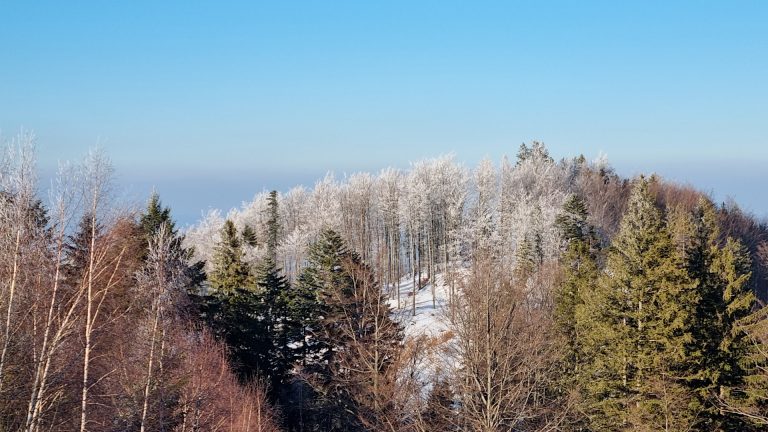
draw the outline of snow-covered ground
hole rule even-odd
[[[433,282],[427,282],[426,285],[417,290],[415,294],[416,311],[413,316],[414,285],[412,278],[407,277],[400,281],[400,305],[397,304],[397,297],[393,294],[389,302],[395,317],[404,327],[406,338],[417,336],[440,337],[450,329],[447,317],[447,312],[449,297],[449,288],[444,282],[443,274],[437,274]],[[433,283],[435,292],[433,305]]]
[[[400,285],[400,304],[398,308],[397,297],[393,294],[389,302],[396,320],[403,325],[406,344],[413,343],[417,356],[417,378],[422,385],[422,396],[428,395],[433,383],[450,372],[450,369],[456,366],[449,349],[454,336],[449,318],[449,287],[445,282],[444,274],[437,274],[433,279],[415,292],[416,309],[413,315],[414,286],[412,278],[402,278]],[[432,290],[434,285],[434,304]]]

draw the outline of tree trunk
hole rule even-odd
[[[6,360],[8,349],[10,342],[10,332],[12,320],[13,305],[15,294],[15,289],[18,276],[18,265],[21,236],[21,227],[17,231],[14,250],[11,279],[9,286],[9,293],[5,324],[3,346],[0,355],[0,392],[3,390],[4,376],[6,365]]]

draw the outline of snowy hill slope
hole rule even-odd
[[[416,291],[415,295],[416,309],[413,315],[414,286],[412,278],[404,278],[400,283],[400,304],[398,308],[396,295],[389,302],[394,318],[403,325],[406,344],[411,344],[417,351],[416,365],[418,380],[422,385],[423,397],[427,394],[435,381],[445,376],[457,364],[450,350],[454,335],[449,317],[449,305],[450,293],[443,274],[437,274],[432,280]],[[435,293],[433,302],[433,283]]]

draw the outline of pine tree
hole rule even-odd
[[[213,258],[213,269],[209,277],[210,284],[214,290],[223,292],[230,291],[240,288],[253,289],[255,284],[253,276],[248,265],[244,260],[244,254],[242,248],[242,244],[236,228],[231,220],[226,220],[220,232],[221,238],[220,242],[217,244]]]
[[[639,428],[670,427],[677,429],[692,425],[697,415],[696,408],[688,405],[691,399],[687,386],[690,358],[700,355],[692,344],[698,295],[685,270],[682,257],[676,250],[661,214],[648,190],[648,182],[641,178],[634,187],[620,230],[608,252],[606,268],[591,296],[584,297],[583,344],[588,361],[579,380],[584,383],[592,426],[600,430],[616,430],[630,427]]]

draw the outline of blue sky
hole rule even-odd
[[[155,187],[183,224],[192,222],[208,207],[232,208],[263,189],[285,189],[296,183],[310,184],[329,169],[340,173],[408,165],[409,161],[451,152],[470,166],[485,156],[498,160],[503,153],[513,155],[522,141],[543,140],[555,157],[605,154],[623,175],[654,171],[714,193],[718,199],[730,196],[756,214],[768,217],[767,166],[768,155],[768,2],[760,1],[453,2],[445,1],[251,2],[0,2],[0,129],[7,138],[23,127],[36,131],[42,172],[50,172],[59,160],[76,159],[99,142],[116,165],[120,184],[140,201]]]

